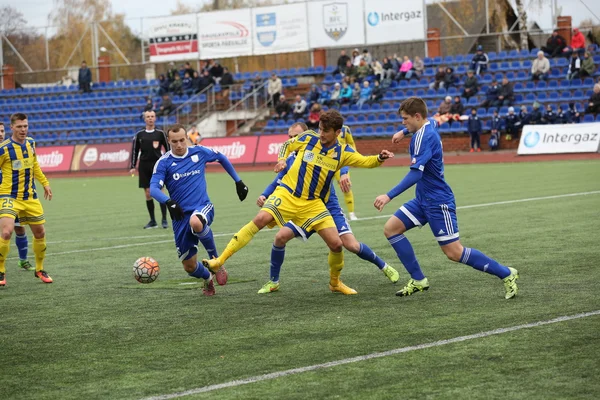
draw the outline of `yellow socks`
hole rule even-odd
[[[6,273],[5,266],[5,262],[7,258],[10,248],[10,242],[11,241],[0,238],[0,272],[2,273]]]
[[[344,266],[344,255],[343,251],[338,253],[333,253],[335,252],[330,251],[328,257],[328,261],[330,269],[330,286],[338,286],[339,282],[339,278],[342,270]]]
[[[43,270],[43,263],[45,258],[46,252],[46,241],[45,237],[40,239],[34,237],[33,242],[33,250],[35,257],[35,263],[36,271],[40,271]]]
[[[240,250],[248,244],[259,230],[259,229],[253,221],[251,221],[240,229],[233,237],[227,245],[225,249],[222,253],[218,258],[221,265],[225,263],[233,254]]]
[[[352,190],[348,191],[350,192],[344,193],[343,192],[345,202],[349,213],[354,212],[354,198]]]

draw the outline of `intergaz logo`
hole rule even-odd
[[[537,131],[535,132],[531,132],[527,133],[524,139],[524,142],[525,146],[530,148],[535,147],[538,143],[540,139],[540,135]]]
[[[379,14],[376,12],[370,12],[368,15],[368,21],[369,25],[374,26],[378,25],[380,18],[379,19]]]
[[[390,23],[405,22],[409,22],[415,19],[422,19],[422,13],[419,9],[414,11],[410,11],[398,12],[393,11],[391,12],[369,12],[367,16],[367,21],[370,26],[374,27],[381,23],[381,24]]]

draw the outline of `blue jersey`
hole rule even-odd
[[[409,149],[411,160],[411,169],[417,169],[423,172],[422,178],[417,182],[416,189],[416,198],[424,205],[442,204],[454,202],[454,194],[444,178],[443,152],[441,138],[439,134],[429,119],[412,137]]]

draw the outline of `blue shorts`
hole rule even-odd
[[[333,219],[337,229],[339,236],[352,233],[350,225],[341,207],[339,205],[336,207],[327,208]],[[290,221],[283,225],[294,231],[295,237],[302,238],[305,242],[316,231],[307,231],[303,229]]]
[[[439,245],[445,245],[453,242],[459,240],[459,232],[456,214],[456,208],[454,202],[446,204],[434,205],[422,205],[417,199],[413,199],[402,206],[396,211],[394,215],[403,222],[407,230],[416,226],[421,227],[429,223],[431,229]]]
[[[189,221],[192,216],[197,215],[201,216],[206,225],[210,226],[212,224],[214,216],[214,206],[210,203],[206,203],[192,212],[185,212],[183,220],[176,221],[172,221],[174,234],[175,243],[180,261],[187,260],[196,255],[198,250],[197,246],[199,241],[199,238],[192,231]]]

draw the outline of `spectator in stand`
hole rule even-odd
[[[256,90],[257,89],[261,86],[263,82],[261,77],[259,73],[256,73],[251,82],[252,88],[252,90]],[[272,98],[269,93],[270,102],[271,100],[272,102]],[[267,87],[267,92],[268,90],[268,85]],[[271,82],[267,83],[270,84]],[[282,91],[278,92],[281,93],[281,92]]]
[[[306,124],[309,129],[316,131],[319,129],[320,115],[322,108],[318,103],[316,103],[311,106],[308,118]]]
[[[497,80],[494,78],[491,83],[486,92],[486,99],[481,105],[481,107],[485,107],[485,108],[493,106],[496,102],[497,102],[500,91],[500,87],[498,84]]]
[[[550,104],[549,103],[546,107],[546,111],[543,116],[542,119],[542,124],[555,124],[556,120],[556,114],[554,110]]]
[[[185,67],[182,63],[179,68],[178,73],[180,77],[180,78],[183,82],[183,78],[185,77]]]
[[[204,90],[205,89],[216,82],[214,80],[207,69],[205,69],[202,74],[200,78],[200,91]]]
[[[490,128],[491,128],[490,132],[491,134],[490,139],[488,143],[491,150],[493,151],[498,150],[501,133],[502,124],[502,120],[500,117],[497,109],[495,109],[492,118],[490,122],[491,124]],[[514,107],[513,110],[514,113]]]
[[[566,40],[562,36],[558,34],[558,29],[555,29],[552,34],[547,40],[546,46],[542,46],[541,50],[548,54],[550,58],[553,58],[561,55],[566,46]]]
[[[194,90],[194,93],[199,93],[201,89],[201,83],[202,81],[198,72],[199,71],[194,71],[192,79],[192,86]]]
[[[381,86],[379,81],[375,80],[373,84],[371,95],[368,101],[368,104],[372,105],[373,104],[381,101],[383,98],[384,91]]]
[[[333,71],[333,75],[340,74],[344,73],[344,71],[349,60],[350,61],[351,61],[350,57],[346,55],[346,50],[341,50],[340,55],[338,58],[337,63],[337,68]]]
[[[450,117],[450,112],[452,105],[452,100],[451,96],[446,96],[444,100],[443,99],[439,106],[437,114],[434,115],[434,119],[440,123],[440,124],[448,121]]]
[[[223,74],[221,78],[220,84],[222,88],[222,94],[223,98],[227,98],[229,96],[229,92],[231,87],[234,83],[233,75],[229,72],[228,68],[224,67],[223,70]]]
[[[568,113],[563,110],[562,106],[559,105],[557,110],[556,117],[556,122],[554,123],[561,124],[565,124],[570,123],[568,116]]]
[[[178,74],[174,76],[174,81],[170,84],[169,89],[169,91],[175,95],[180,95],[183,93],[182,90],[182,81]]]
[[[376,78],[376,80],[381,81],[383,78],[384,71],[382,66],[380,62],[377,60],[373,60],[371,63],[371,67],[372,73]]]
[[[170,62],[169,65],[167,72],[167,80],[171,83],[175,80],[175,76],[179,75],[179,73],[175,66],[174,62]]]
[[[481,151],[480,146],[480,136],[482,132],[483,127],[482,122],[477,115],[477,109],[473,108],[469,117],[468,122],[468,132],[470,136],[471,140],[470,144],[471,146],[470,153],[475,151],[479,152]]]
[[[362,58],[368,66],[369,65],[370,65],[373,60],[373,59],[371,55],[368,50],[369,49],[364,49],[363,51]]]
[[[352,64],[356,67],[358,67],[360,65],[360,61],[363,59],[358,49],[359,48],[355,48],[352,53]]]
[[[190,77],[192,77],[194,76],[194,72],[196,72],[191,66],[190,62],[186,62],[184,65],[184,72],[189,74]],[[185,77],[185,74],[184,75]]]
[[[550,69],[550,65],[549,61],[545,56],[543,51],[538,51],[537,58],[533,61],[531,69],[531,80],[535,81],[540,80],[547,80]]]
[[[162,97],[164,94],[168,93],[169,89],[169,82],[166,78],[164,74],[160,74],[158,78],[159,85],[158,88],[154,88],[153,90],[153,94],[157,94]]]
[[[309,109],[313,104],[318,103],[321,94],[320,93],[318,88],[316,84],[313,84],[310,91],[308,95],[307,102],[309,106]]]
[[[182,81],[182,89],[183,93],[189,96],[193,95],[194,91],[193,85],[192,78],[188,72],[187,71],[184,73],[184,77]]]
[[[174,106],[170,97],[168,94],[163,95],[163,99],[159,108],[156,112],[156,117],[163,116],[168,116],[173,110]]]
[[[586,114],[587,113],[597,114],[600,113],[600,84],[595,84],[593,90],[593,92],[591,96],[588,101],[588,106],[586,110]]]
[[[217,84],[220,84],[220,81],[224,73],[224,69],[220,64],[218,60],[214,60],[214,64],[210,67],[209,72],[212,77]]]
[[[403,56],[403,61],[400,67],[398,78],[398,80],[406,79],[408,80],[412,74],[412,72],[407,78],[407,73],[411,70],[413,66],[412,62],[409,58],[408,56]]]
[[[527,107],[522,105],[520,116],[515,114],[515,110],[512,106],[508,108],[508,114],[504,117],[504,122],[506,133],[506,140],[512,140],[513,135],[518,138],[518,131],[522,121],[525,120],[528,122],[529,117],[527,113]]]
[[[465,81],[462,96],[468,99],[476,95],[478,91],[478,80],[476,76],[475,75],[473,70],[469,70],[467,73],[467,78]]]
[[[300,95],[296,95],[296,102],[294,103],[293,114],[294,119],[298,120],[303,118],[306,112],[307,108],[307,103]]]
[[[454,101],[451,106],[449,111],[450,115],[449,117],[449,121],[460,121],[462,116],[463,115],[465,111],[464,106],[461,100],[461,97],[457,95],[457,96],[454,97]]]
[[[409,71],[407,73],[406,79],[410,79],[414,76],[418,78],[420,78],[421,77],[423,73],[425,68],[423,60],[418,56],[415,56],[413,63],[412,69]]]
[[[324,105],[328,106],[331,100],[331,94],[326,84],[323,84],[321,90],[318,100],[317,99],[318,104]]]
[[[365,60],[361,60],[361,61],[357,69],[357,79],[362,82],[365,79],[372,74],[372,71],[369,65]]]
[[[568,119],[569,123],[580,123],[581,119],[581,115],[577,108],[577,105],[573,102],[569,102],[569,107],[567,111]]]
[[[454,85],[455,86],[457,81],[457,77],[454,74],[454,69],[450,67],[446,67],[443,88],[449,89],[450,87]]]
[[[445,75],[446,75],[445,69],[442,67],[438,67],[437,71],[434,78],[434,81],[430,83],[429,88],[431,89],[435,89],[444,88]]]
[[[579,72],[581,68],[581,60],[578,53],[577,52],[573,52],[571,56],[567,73],[566,78],[568,80],[570,80],[575,79],[579,77]]]
[[[267,90],[271,102],[274,108],[279,104],[279,100],[282,93],[282,82],[280,78],[276,74],[272,74],[271,78],[268,83]]]
[[[397,73],[399,72],[400,66],[400,62],[396,53],[395,55],[394,53],[393,57],[388,57],[389,60],[393,70],[394,70],[394,75],[396,78]]]
[[[343,82],[342,85],[342,89],[340,94],[340,98],[341,104],[347,104],[352,102],[352,90],[350,86],[347,82]]]
[[[511,105],[514,99],[514,92],[512,83],[509,82],[507,77],[505,76],[502,81],[502,85],[500,86],[498,98],[494,105],[498,107]]]
[[[150,98],[150,97],[146,99],[146,103],[144,109],[142,113],[142,119],[144,119],[144,112],[149,111],[153,111],[154,109],[152,98]]]
[[[82,61],[81,66],[79,70],[78,77],[79,89],[84,93],[91,93],[91,85],[92,79],[91,70],[87,66],[86,61]]]
[[[357,105],[359,108],[361,108],[365,102],[369,101],[370,98],[373,91],[368,80],[363,81],[363,87],[360,91],[359,100],[358,98]]]
[[[571,38],[571,48],[574,53],[578,53],[580,54],[584,52],[585,50],[585,38],[578,28],[574,28],[573,30],[573,34]]]
[[[483,47],[479,44],[477,47],[476,53],[473,57],[470,64],[470,69],[473,70],[476,75],[479,75],[487,70],[489,61],[488,54],[483,51]]]
[[[534,125],[538,125],[541,123],[542,119],[541,104],[536,101],[533,103],[533,107],[532,111],[529,116],[530,116],[529,120],[527,122],[530,124]],[[522,123],[522,125],[526,125],[523,123],[523,119],[521,119]]]
[[[357,82],[355,82],[352,91],[352,103],[356,104],[358,101],[360,97],[361,89],[360,84]]]
[[[595,66],[594,60],[590,53],[589,52],[585,52],[584,57],[581,64],[581,68],[579,72],[579,77],[581,78],[590,77],[594,75],[596,67]]]
[[[383,79],[391,79],[391,80],[395,78],[397,70],[393,67],[392,63],[389,58],[385,57],[383,60],[383,66],[382,64],[383,70]]]
[[[352,62],[348,61],[345,68],[344,73],[345,79],[346,77],[351,81],[349,82],[353,82],[356,80],[357,76],[357,68]]]
[[[276,118],[279,119],[285,119],[289,116],[291,112],[291,108],[290,104],[286,101],[284,94],[281,94],[279,98],[279,102],[275,108]]]
[[[331,107],[338,108],[340,104],[341,100],[341,87],[340,83],[335,83],[334,85],[334,89],[331,91],[330,96],[329,106]]]

